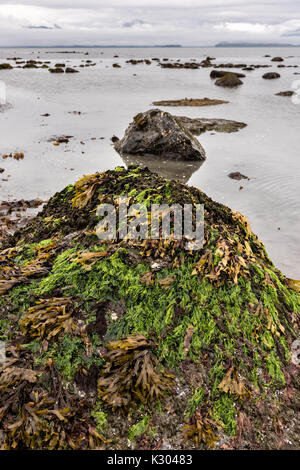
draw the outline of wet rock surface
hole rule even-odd
[[[183,63],[178,62],[172,63],[173,62],[163,63],[164,62],[158,64],[163,68],[172,69],[199,69],[201,66],[202,65],[194,62],[187,63],[189,62]]]
[[[204,98],[197,99],[193,99],[183,98],[185,99],[177,100],[169,100],[157,101],[153,102],[153,105],[158,106],[200,106],[209,106],[222,104],[226,104],[229,102],[228,101],[216,99]]]
[[[64,72],[63,68],[57,67],[55,68],[50,68],[48,69],[50,73],[55,74],[64,73]]]
[[[210,131],[229,133],[236,132],[246,127],[247,124],[240,122],[229,120],[223,119],[201,118],[191,118],[183,116],[175,116],[176,120],[178,121],[194,135],[200,135],[205,132]]]
[[[293,96],[295,93],[296,92],[292,91],[288,90],[290,91],[285,91],[277,93],[276,92],[276,96],[289,97]]]
[[[39,199],[31,200],[22,200],[16,201],[0,201],[0,244],[6,237],[25,226],[36,214],[37,211],[35,209],[39,208],[39,207],[46,202]]]
[[[229,72],[228,71],[216,70],[212,70],[210,74],[210,77],[213,79],[217,78],[221,78],[229,74]],[[246,75],[241,73],[235,72],[230,72],[230,75],[233,75],[239,78],[243,78],[247,76]]]
[[[239,172],[233,172],[228,175],[228,176],[231,180],[232,179],[239,181],[243,179],[249,180],[249,178],[248,177],[244,175]]]
[[[204,149],[201,145],[186,128],[181,125],[170,113],[164,112],[158,109],[154,109],[135,116],[133,121],[127,129],[123,138],[115,143],[115,149],[120,153],[134,155],[155,155],[164,158],[179,160],[204,160],[206,157]]]
[[[68,66],[65,70],[65,73],[79,73],[79,71],[73,68],[69,67]]]
[[[0,64],[0,70],[9,70],[13,68],[9,63],[4,63]]]
[[[265,74],[264,74],[262,78],[265,79],[269,80],[276,79],[280,78],[280,74],[276,72],[270,72]]]
[[[285,60],[281,57],[274,57],[272,60],[272,62],[282,62]]]
[[[226,74],[222,77],[218,79],[215,83],[215,85],[228,88],[235,88],[243,84],[242,80],[241,80],[234,74],[229,73],[227,74]]]

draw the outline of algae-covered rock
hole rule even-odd
[[[137,114],[127,129],[123,138],[115,143],[115,148],[120,154],[137,155],[154,155],[163,158],[178,160],[204,160],[206,157],[204,149],[201,145],[186,128],[182,126],[178,120],[168,112],[164,112],[158,109],[153,109],[146,112]]]
[[[299,365],[295,353],[299,329],[300,298],[299,283],[285,278],[270,261],[263,245],[253,233],[245,217],[212,200],[198,189],[157,176],[146,169],[118,167],[114,170],[87,176],[53,196],[38,215],[24,228],[5,240],[0,249],[0,339],[6,343],[6,358],[0,366],[0,448],[7,449],[100,449],[156,448],[159,442],[172,449],[210,448],[263,449],[298,448]],[[99,221],[96,211],[99,204],[110,203],[120,216],[121,197],[125,197],[127,206],[143,203],[149,210],[152,204],[205,204],[204,244],[200,250],[187,251],[183,240],[170,239],[134,240],[121,236],[124,225],[119,224],[114,239],[100,241],[94,232]]]
[[[215,99],[205,98],[193,99],[183,98],[185,99],[175,100],[167,100],[157,101],[153,102],[153,105],[158,106],[186,106],[191,107],[212,106],[222,104],[227,104],[228,102],[229,101]]]

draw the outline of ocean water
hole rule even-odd
[[[96,66],[81,68],[78,74],[51,74],[45,69],[28,69],[0,70],[0,81],[5,81],[8,106],[0,108],[0,167],[6,170],[0,176],[0,200],[47,198],[82,175],[128,164],[113,149],[110,139],[113,135],[121,137],[135,114],[153,107],[152,102],[164,99],[199,98],[208,97],[228,100],[229,104],[200,108],[192,107],[162,108],[174,114],[202,118],[223,118],[246,122],[247,128],[233,134],[213,133],[202,134],[199,138],[207,153],[207,159],[203,165],[160,163],[151,165],[165,176],[178,177],[201,189],[214,199],[246,215],[250,220],[253,230],[265,244],[272,260],[287,276],[300,280],[300,105],[293,104],[291,98],[274,96],[277,92],[290,90],[294,82],[300,79],[295,73],[300,73],[300,48],[202,48],[76,49],[76,53],[64,54],[54,49],[0,49],[0,63],[7,62],[7,58],[18,57],[24,60],[46,60],[52,63],[65,63],[69,66],[79,65],[88,60],[96,61]],[[273,64],[271,68],[245,72],[244,86],[233,90],[217,87],[209,76],[211,69],[187,70],[161,69],[155,61],[150,65],[142,64],[134,66],[125,62],[131,58],[163,58],[200,61],[207,56],[216,57],[215,63]],[[285,57],[284,65],[298,65],[299,68],[277,68],[278,63],[271,63],[266,54]],[[49,138],[63,135],[73,136],[69,143],[55,147]],[[249,177],[250,181],[235,181],[228,178],[228,173],[238,170]],[[278,70],[281,75],[281,79],[269,81],[261,79],[264,72]],[[13,152],[24,152],[25,160],[1,159],[1,155]],[[112,63],[119,63],[122,68],[113,68]],[[48,112],[50,117],[41,117]]]

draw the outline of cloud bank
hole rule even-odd
[[[208,46],[223,41],[267,42],[299,43],[300,27],[300,0],[252,0],[248,3],[243,0],[187,0],[115,0],[45,0],[4,0],[0,5],[0,47],[15,45],[19,46],[34,45],[47,46],[80,44],[84,45],[140,45],[177,44],[196,46]]]

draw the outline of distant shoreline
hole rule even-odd
[[[28,46],[20,45],[0,46],[0,49],[63,49],[67,50],[82,49],[142,49],[177,48],[183,49],[200,48],[269,48],[299,48],[300,45],[290,44],[280,44],[272,43],[268,44],[258,43],[253,44],[247,43],[217,43],[219,44],[203,46],[205,45],[198,45],[194,46],[190,45],[183,46],[183,45],[138,45],[68,45],[53,45],[49,46],[45,45],[26,45]]]
[[[250,48],[269,47],[274,47],[278,48],[285,47],[300,47],[300,45],[290,44],[270,43],[232,43],[222,42],[217,44],[213,47],[220,48],[231,48],[236,47],[241,48]]]

